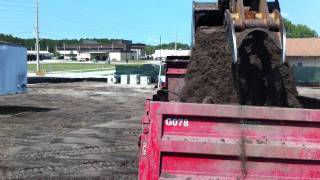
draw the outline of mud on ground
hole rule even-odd
[[[138,89],[108,85],[104,83],[86,83],[49,84],[31,85],[28,94],[0,97],[0,177],[7,179],[41,179],[47,177],[59,179],[81,178],[118,179],[137,179],[138,165],[138,136],[140,132],[140,119],[144,111],[145,98],[152,94],[152,90],[147,88]]]

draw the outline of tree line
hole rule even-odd
[[[81,44],[85,41],[95,41],[99,43],[106,44],[119,41],[122,39],[113,39],[101,38],[103,39],[94,38],[90,39],[86,38],[87,39],[63,39],[59,40],[47,39],[41,39],[40,44],[40,49],[43,50],[47,50],[48,47],[49,52],[54,53],[55,53],[57,45],[58,47],[62,47],[65,45],[76,45]],[[29,39],[24,39],[16,37],[15,37],[11,35],[0,34],[0,41],[10,42],[22,45],[26,47],[30,50],[33,49],[34,51],[36,42],[35,38]],[[154,53],[156,49],[160,49],[160,45],[146,45],[145,50],[147,54],[152,54]],[[162,44],[161,48],[166,49],[174,49],[175,47],[175,43],[169,43],[167,44]],[[190,46],[187,44],[177,43],[177,48],[185,50],[186,49],[190,49]]]
[[[290,21],[286,19],[284,20],[287,33],[287,37],[290,38],[307,38],[318,37],[318,35],[316,31],[305,25],[299,24],[294,24]]]
[[[56,46],[61,47],[65,45],[78,45],[85,41],[97,41],[97,42],[105,44],[106,43],[110,43],[115,42],[121,40],[119,39],[103,39],[93,38],[91,39],[88,38],[84,39],[63,39],[59,40],[47,39],[41,39],[40,42],[40,49],[43,50],[47,50],[48,47],[49,51],[49,52],[54,53],[56,50]],[[22,45],[28,48],[29,50],[33,49],[34,50],[35,48],[36,38],[26,39],[15,37],[11,35],[0,34],[0,41],[10,42]]]
[[[42,50],[46,50],[48,46],[48,48],[50,53],[55,53],[56,49],[56,46],[63,46],[64,44],[69,45],[76,45],[81,44],[84,40],[96,41],[102,44],[115,42],[121,40],[119,39],[98,38],[94,38],[92,39],[63,39],[59,40],[47,39],[41,39],[40,44],[41,51]],[[318,37],[318,35],[316,31],[305,25],[299,24],[295,24],[290,21],[286,19],[285,20],[285,24],[287,32],[287,37],[290,38],[305,38]],[[29,49],[34,49],[36,40],[34,38],[28,39],[26,39],[15,37],[11,35],[0,34],[0,41],[10,42],[23,45]],[[175,47],[175,43],[165,43],[167,44],[157,45],[146,45],[146,46],[145,50],[147,54],[152,54],[154,53],[156,49],[174,49]],[[177,49],[179,49],[186,50],[191,48],[188,44],[178,43],[177,43]]]

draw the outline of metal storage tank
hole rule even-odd
[[[0,42],[0,95],[16,94],[21,93],[25,93],[27,88],[27,49],[24,47],[16,44],[4,42]]]

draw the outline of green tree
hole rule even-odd
[[[61,54],[58,52],[56,51],[53,53],[54,57],[59,58],[60,58]]]
[[[297,25],[292,23],[292,22],[286,19],[285,20],[285,25],[287,32],[287,37],[290,38],[309,38],[318,37],[318,35],[316,31],[305,25],[297,24]]]
[[[145,50],[146,54],[149,55],[154,54],[154,53],[156,49],[156,47],[151,45],[146,45]]]

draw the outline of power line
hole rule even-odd
[[[161,82],[161,78],[162,66],[162,38],[160,35],[160,54],[159,69],[158,84],[158,89],[160,89]]]

